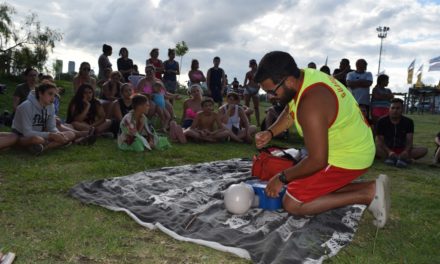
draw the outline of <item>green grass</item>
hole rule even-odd
[[[176,241],[159,231],[143,228],[125,214],[115,212],[96,206],[83,204],[67,195],[69,189],[80,181],[116,177],[154,168],[241,157],[251,157],[255,152],[255,146],[231,143],[174,145],[170,150],[139,153],[119,152],[114,140],[100,138],[95,145],[90,147],[77,146],[51,151],[39,157],[34,157],[24,151],[13,149],[0,152],[0,246],[6,251],[14,251],[17,255],[16,263],[250,263],[233,255],[190,243]],[[429,167],[434,147],[433,138],[439,128],[440,117],[432,115],[414,115],[416,130],[416,144],[430,147],[428,156],[406,170],[388,167],[377,161],[363,178],[370,179],[381,173],[387,173],[392,179],[392,211],[390,221],[385,228],[377,233],[370,214],[365,212],[353,242],[328,262],[333,263],[434,263],[440,260],[439,242],[440,238],[440,196],[438,191],[440,184],[440,170]],[[0,83],[6,83],[8,87],[7,95],[0,95],[0,107],[10,108],[14,82],[0,79]],[[70,83],[62,82],[62,86],[68,89],[62,101],[61,113],[65,113],[68,98],[72,95]],[[293,133],[288,144],[299,146],[301,141]],[[176,106],[177,111],[181,109],[181,100]]]

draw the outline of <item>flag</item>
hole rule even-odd
[[[430,63],[428,71],[440,71],[440,56],[436,57],[430,60],[429,63]]]
[[[423,67],[423,63],[418,70],[417,73],[417,81],[415,85],[418,89],[419,88],[423,86],[422,80],[421,82]]]
[[[415,58],[409,66],[408,69],[408,73],[407,82],[408,84],[412,84],[413,76],[414,69],[415,63]]]

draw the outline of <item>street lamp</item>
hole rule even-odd
[[[390,28],[385,26],[384,27],[380,26],[376,28],[377,32],[378,32],[378,36],[381,40],[380,49],[379,59],[378,72],[378,76],[380,73],[380,69],[381,59],[382,49],[383,39],[387,37],[387,30],[388,32]]]

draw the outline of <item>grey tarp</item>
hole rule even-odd
[[[255,207],[243,215],[232,215],[226,211],[223,202],[223,194],[229,185],[250,179],[251,161],[242,159],[228,160],[164,168],[142,172],[127,176],[81,183],[70,189],[70,195],[86,203],[99,205],[115,211],[124,211],[141,224],[150,228],[158,228],[177,239],[193,242],[236,254],[245,258],[249,258],[256,263],[321,263],[324,259],[334,255],[352,240],[365,206],[359,205],[348,206],[310,217],[298,217],[290,215],[283,211],[270,212]]]

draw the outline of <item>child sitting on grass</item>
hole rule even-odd
[[[18,136],[17,145],[24,147],[28,147],[30,151],[36,155],[38,155],[46,149],[54,148],[69,144],[76,138],[75,134],[71,131],[60,132],[56,126],[55,111],[53,103],[57,92],[57,87],[52,83],[48,82],[44,82],[36,88],[35,92],[31,91],[27,100],[18,106],[15,115],[12,126],[12,132]]]
[[[241,141],[240,139],[224,126],[220,119],[219,113],[214,112],[214,101],[210,98],[206,99],[202,100],[201,104],[202,108],[202,111],[198,112],[191,126],[184,131],[186,138],[196,140],[194,141],[216,142],[233,138],[237,141]]]
[[[147,97],[143,95],[138,94],[132,97],[132,105],[133,109],[129,113],[125,115],[121,121],[120,126],[121,131],[118,137],[118,147],[122,150],[141,152],[146,149],[151,150],[155,147],[156,141],[154,135],[150,130],[148,126],[148,121],[145,115],[149,110],[150,104]]]

